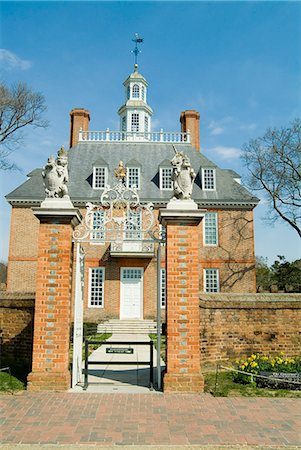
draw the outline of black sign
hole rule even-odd
[[[132,348],[119,348],[121,347],[116,348],[110,347],[111,348],[106,348],[106,353],[121,354],[133,354],[134,349]]]

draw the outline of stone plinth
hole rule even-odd
[[[71,313],[71,287],[72,265],[72,230],[80,222],[81,216],[77,209],[67,206],[63,200],[60,204],[58,199],[49,206],[32,209],[35,215],[40,221],[38,244],[38,254],[36,284],[36,291],[32,371],[28,377],[28,390],[34,391],[41,390],[65,390],[70,388],[69,353]],[[73,206],[71,202],[68,206]]]
[[[198,256],[199,244],[199,224],[204,215],[203,211],[195,209],[185,210],[178,208],[160,210],[159,217],[160,222],[166,227],[166,261],[167,295],[166,315],[167,329],[167,367],[163,382],[165,392],[203,392],[204,382],[200,367],[200,331],[199,300],[199,260]],[[181,200],[178,204],[180,207]]]

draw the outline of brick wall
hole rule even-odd
[[[214,362],[244,356],[248,356],[256,352],[269,354],[283,351],[286,356],[300,355],[301,347],[301,294],[295,294],[202,294],[200,298],[200,325],[201,347],[201,364]]]
[[[10,240],[8,262],[7,285],[7,290],[15,292],[34,292],[36,283],[37,246],[37,240],[39,229],[39,222],[33,214],[31,208],[17,208],[13,207],[11,215],[11,225]]]
[[[203,225],[201,221],[199,228],[200,291],[203,291],[203,268],[218,268],[220,272],[221,292],[256,292],[254,252],[253,243],[253,212],[236,210],[218,210],[218,246],[203,246]],[[101,320],[108,317],[118,317],[120,306],[120,287],[119,283],[120,267],[125,266],[131,266],[144,267],[144,297],[145,301],[144,318],[155,317],[157,284],[156,277],[156,259],[133,258],[129,259],[115,258],[110,257],[107,245],[83,244],[86,252],[86,268],[85,279],[86,283],[85,304],[85,320]],[[7,290],[14,292],[34,292],[36,283],[38,221],[32,212],[31,208],[12,208],[11,231],[8,271],[8,281]],[[105,302],[105,308],[88,308],[88,268],[102,266],[106,268]],[[164,261],[164,249],[161,256]],[[85,215],[85,208],[80,211]],[[213,209],[209,211],[217,211]]]
[[[1,359],[0,363],[1,367],[10,366],[17,367],[22,367],[25,371],[30,372],[31,368],[33,329],[34,301],[35,297],[35,293],[11,293],[4,291],[0,291],[0,328],[1,350]]]

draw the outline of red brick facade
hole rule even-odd
[[[256,292],[255,277],[255,269],[253,219],[253,211],[247,210],[219,210],[213,209],[209,211],[218,213],[218,246],[204,246],[203,223],[198,226],[199,236],[198,256],[199,260],[199,289],[202,293],[204,289],[203,272],[205,268],[214,268],[219,269],[220,277],[220,292],[243,292],[248,293]],[[156,318],[156,296],[157,288],[156,257],[150,258],[132,258],[110,257],[108,244],[83,243],[86,252],[85,277],[85,321],[99,321],[108,318],[118,318],[120,310],[120,268],[125,267],[142,267],[144,271],[143,281],[144,291],[143,318]],[[13,292],[35,292],[37,255],[39,221],[33,214],[31,208],[14,208],[12,210],[7,290]],[[104,308],[89,308],[88,303],[88,291],[89,271],[90,267],[105,267]],[[165,267],[164,254],[163,250],[162,255],[162,267]],[[80,212],[85,213],[84,207]],[[28,233],[28,229],[33,231]]]

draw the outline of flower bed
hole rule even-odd
[[[291,358],[286,358],[281,352],[280,355],[274,356],[266,356],[258,354],[253,354],[246,359],[237,360],[235,368],[240,371],[249,373],[250,375],[234,372],[233,377],[234,381],[242,384],[253,383],[259,387],[263,387],[289,389],[301,389],[301,357]],[[266,377],[268,378],[253,377],[252,374]]]

